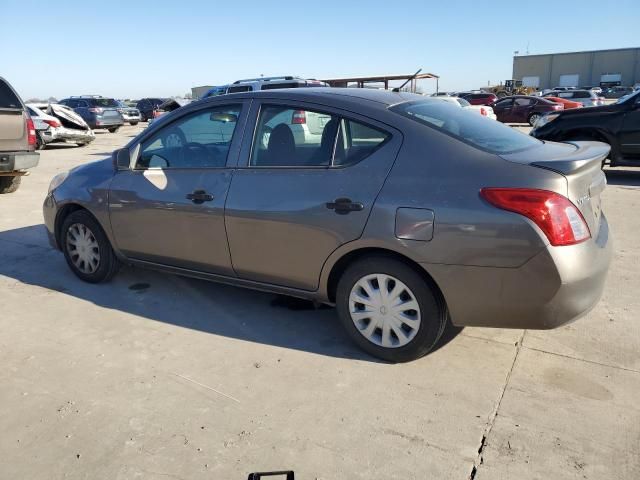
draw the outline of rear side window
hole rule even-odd
[[[300,86],[298,83],[292,82],[289,82],[285,83],[265,83],[261,86],[261,90],[281,89],[288,88],[296,88]]]
[[[252,90],[252,86],[248,86],[244,85],[246,86],[235,86],[229,87],[228,92],[229,93],[237,93],[250,91]]]
[[[527,149],[540,145],[540,141],[523,133],[517,131],[499,122],[485,118],[479,115],[470,115],[462,109],[455,106],[433,101],[404,102],[389,109],[424,125],[444,133],[482,150],[496,154],[505,154]]]
[[[515,101],[515,105],[518,106],[528,106],[532,104],[532,100],[527,98],[517,98]]]
[[[591,98],[592,95],[591,92],[587,91],[576,91],[574,92],[573,93],[573,98]]]
[[[16,108],[21,109],[22,105],[19,99],[13,91],[4,81],[0,80],[0,108]]]
[[[305,110],[284,106],[266,105],[261,110],[255,132],[250,163],[251,167],[323,167],[352,165],[366,158],[390,138],[390,134],[365,124],[327,113],[310,110]]]

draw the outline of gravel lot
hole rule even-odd
[[[609,169],[604,205],[614,236],[616,254],[603,300],[586,318],[560,329],[548,332],[467,328],[449,330],[437,351],[412,364],[386,365],[364,355],[348,341],[331,309],[316,310],[266,294],[125,267],[110,285],[85,285],[70,273],[61,254],[48,247],[40,208],[52,175],[76,165],[102,158],[141,129],[127,126],[116,134],[100,133],[90,147],[54,146],[42,152],[40,163],[17,193],[0,197],[0,366],[0,479],[246,479],[249,472],[292,468],[299,479],[516,479],[631,479],[640,476],[640,332],[638,325],[640,277],[640,170]]]

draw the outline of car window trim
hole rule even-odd
[[[374,119],[370,122],[366,120],[362,120],[344,113],[349,111],[330,106],[308,102],[301,102],[294,100],[275,98],[262,98],[257,100],[255,110],[249,113],[250,116],[247,121],[253,122],[253,127],[251,135],[251,141],[248,147],[248,153],[245,163],[241,165],[239,160],[237,169],[254,169],[258,170],[271,169],[321,170],[337,170],[351,167],[360,163],[392,140],[396,134],[396,129],[384,128],[376,124],[386,125],[379,121]],[[250,164],[257,132],[259,118],[263,106],[285,107],[304,110],[308,109],[312,111],[337,117],[339,123],[339,127],[334,134],[332,154],[329,165],[289,166],[256,166]],[[339,135],[340,123],[344,120],[348,120],[368,126],[373,129],[380,130],[388,134],[386,139],[382,142],[372,151],[370,155],[357,162],[343,165],[335,165],[335,151],[337,147],[337,140]],[[244,144],[242,150],[244,151],[245,147]],[[363,117],[367,119],[370,117]]]
[[[142,137],[133,141],[128,147],[131,157],[131,159],[128,171],[135,172],[144,172],[150,170],[174,171],[187,170],[191,171],[198,170],[213,170],[232,169],[236,166],[228,164],[235,143],[239,154],[246,125],[246,120],[251,104],[247,103],[245,99],[237,99],[237,101],[225,102],[209,104],[196,109],[183,112],[169,123],[149,132],[143,132]],[[189,116],[195,116],[206,110],[210,110],[218,108],[232,107],[233,106],[240,106],[240,114],[234,130],[225,161],[225,165],[218,167],[200,167],[196,168],[188,167],[167,168],[167,169],[154,167],[142,168],[137,167],[138,161],[143,149],[143,144],[162,130]],[[236,133],[241,130],[237,140]]]

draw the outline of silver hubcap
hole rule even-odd
[[[78,270],[87,274],[94,273],[98,268],[100,261],[99,247],[96,239],[90,229],[83,224],[77,223],[70,226],[67,232],[66,239],[66,243],[67,251],[71,260]]]
[[[534,125],[536,125],[535,124],[539,118],[539,115],[532,115],[530,119],[531,124]]]
[[[421,319],[420,309],[414,295],[408,287],[396,278],[385,274],[371,274],[360,279],[352,288],[349,300],[349,310],[351,318],[359,332],[368,340],[376,345],[388,348],[397,348],[408,344],[415,336],[419,330]]]
[[[182,145],[182,140],[181,138],[178,134],[172,133],[168,135],[167,136],[165,140],[166,144],[165,146],[168,147],[181,147]]]

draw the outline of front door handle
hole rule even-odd
[[[333,210],[338,214],[344,215],[354,211],[361,211],[364,209],[364,205],[358,202],[354,202],[348,198],[339,198],[331,202],[326,203],[326,208]]]
[[[209,194],[204,190],[195,190],[195,191],[186,195],[187,199],[192,201],[195,204],[201,204],[207,201],[211,201],[214,199],[214,195]]]

